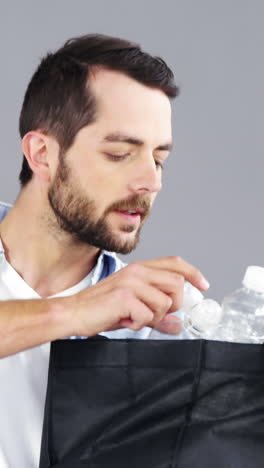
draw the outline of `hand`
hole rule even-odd
[[[183,300],[183,293],[184,281],[187,280],[199,289],[204,290],[208,289],[208,284],[199,270],[179,257],[167,257],[157,259],[132,263],[105,279],[73,296],[66,298],[71,305],[73,312],[73,334],[84,336],[92,336],[101,332],[123,328],[129,328],[133,330],[138,330],[146,326],[159,328],[162,332],[173,333],[181,332],[181,325],[178,318],[167,315],[181,308]]]

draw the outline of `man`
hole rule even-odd
[[[150,212],[157,193],[161,190],[162,170],[172,146],[170,100],[178,94],[171,71],[162,60],[146,54],[135,44],[120,39],[97,35],[91,35],[68,41],[61,49],[43,59],[27,89],[20,117],[20,129],[24,158],[20,178],[22,188],[12,209],[5,204],[1,204],[0,245],[0,334],[1,417],[0,436],[0,467],[37,467],[38,463],[47,377],[50,341],[66,337],[87,337],[102,333],[109,337],[126,336],[146,338],[150,327],[157,327],[170,333],[179,333],[181,325],[167,314],[181,308],[184,279],[201,289],[207,289],[208,285],[199,270],[178,257],[171,257],[139,262],[126,266],[116,257],[116,253],[128,254],[136,247],[141,229]]]

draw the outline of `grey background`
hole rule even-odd
[[[140,245],[133,253],[122,258],[126,261],[172,255],[179,255],[200,268],[212,285],[207,295],[220,300],[224,294],[239,286],[246,266],[250,264],[264,265],[262,246],[263,240],[263,174],[264,70],[263,57],[264,29],[263,25],[264,3],[260,0],[212,0],[136,1],[114,0],[80,1],[51,0],[45,2],[24,0],[1,2],[0,36],[1,74],[0,99],[1,139],[0,200],[13,202],[19,190],[18,177],[22,159],[18,129],[18,118],[25,88],[42,55],[59,47],[68,38],[90,32],[98,32],[122,37],[137,41],[149,52],[163,57],[170,65],[181,88],[181,95],[173,104],[173,125],[175,149],[165,169],[163,190],[156,202],[153,212],[142,233]]]

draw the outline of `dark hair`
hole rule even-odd
[[[176,97],[179,91],[174,82],[174,77],[172,71],[160,57],[154,57],[142,51],[139,45],[119,38],[96,34],[91,34],[68,40],[63,47],[53,53],[48,53],[42,60],[31,80],[26,91],[19,121],[19,127],[21,138],[29,131],[38,129],[55,137],[59,143],[61,152],[66,151],[72,144],[76,135],[80,129],[94,121],[96,117],[96,107],[95,99],[89,89],[89,73],[97,66],[120,71],[148,86],[160,89],[170,98]],[[22,167],[19,177],[22,188],[32,178],[32,172],[24,155]]]

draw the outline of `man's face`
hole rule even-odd
[[[95,122],[81,129],[78,133],[71,148],[62,155],[49,190],[49,201],[61,229],[71,233],[76,240],[99,248],[124,254],[130,253],[137,245],[142,226],[149,214],[155,198],[161,188],[162,166],[169,153],[171,142],[171,108],[169,100],[162,91],[145,86],[119,72],[104,70],[96,71],[91,83],[91,89],[97,99],[97,117]]]

